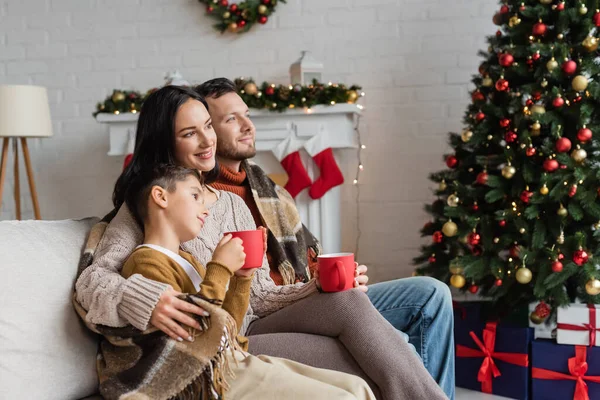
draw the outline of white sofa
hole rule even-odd
[[[78,261],[90,228],[98,220],[90,218],[85,220],[47,221],[0,221],[0,316],[0,399],[24,399],[65,400],[86,398],[97,393],[98,380],[96,369],[97,338],[81,323],[72,306],[71,294],[76,276]]]

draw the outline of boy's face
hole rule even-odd
[[[184,242],[191,240],[198,236],[203,226],[208,215],[208,211],[205,205],[205,193],[197,178],[193,176],[189,176],[183,181],[177,182],[175,192],[168,192],[168,203],[166,209],[167,216],[172,224],[181,241]]]

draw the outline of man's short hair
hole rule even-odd
[[[230,80],[226,78],[216,78],[207,81],[195,87],[194,90],[199,94],[205,98],[218,98],[228,93],[237,92],[236,84]]]
[[[138,175],[134,177],[126,193],[126,204],[142,228],[149,215],[148,206],[148,201],[152,187],[159,186],[171,193],[175,191],[177,182],[181,182],[186,180],[190,176],[196,177],[201,185],[203,184],[203,179],[201,175],[197,170],[169,164],[160,164],[153,167],[143,169]]]

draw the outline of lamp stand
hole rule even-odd
[[[25,162],[34,211],[35,219],[39,220],[41,219],[39,206],[36,189],[33,177],[33,172],[26,138],[20,138],[22,150]],[[19,138],[13,138],[14,166],[14,190],[16,217],[17,220],[21,220],[21,208],[20,189],[19,168],[18,145]],[[2,155],[0,165],[0,207],[2,202],[2,196],[7,167],[6,167],[8,156],[9,138],[3,138]]]

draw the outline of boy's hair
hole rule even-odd
[[[181,182],[185,180],[190,176],[196,177],[202,186],[203,180],[202,176],[197,170],[169,164],[158,164],[156,166],[142,169],[139,174],[133,178],[126,192],[126,204],[140,225],[143,227],[145,222],[148,217],[148,201],[152,187],[159,186],[171,193],[175,191],[177,182]]]
[[[218,98],[228,93],[237,92],[235,83],[230,80],[226,78],[216,78],[207,81],[195,87],[194,90],[204,98]]]

